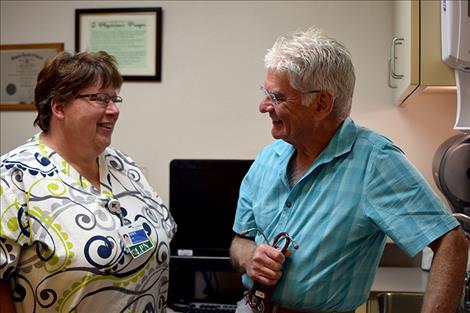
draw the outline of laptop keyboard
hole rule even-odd
[[[234,304],[229,304],[211,303],[197,302],[193,302],[189,304],[187,313],[234,313],[236,310],[236,305]]]

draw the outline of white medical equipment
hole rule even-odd
[[[470,132],[470,0],[441,0],[441,26],[442,48],[442,58],[445,63],[454,68],[457,88],[457,114],[454,129],[466,132]]]

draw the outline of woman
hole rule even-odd
[[[43,130],[23,145],[1,157],[0,221],[0,307],[4,309],[13,302],[17,312],[165,312],[168,284],[169,242],[176,232],[176,226],[161,198],[154,192],[140,170],[129,157],[117,150],[108,147],[120,112],[118,106],[123,101],[117,94],[123,82],[113,57],[104,52],[71,54],[64,51],[47,62],[39,74],[35,92],[35,103],[38,113],[35,123]]]

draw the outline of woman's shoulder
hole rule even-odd
[[[28,140],[22,145],[1,156],[0,168],[2,169],[2,175],[8,171],[18,169],[24,171],[28,170],[30,172],[34,174],[41,173],[44,175],[52,175],[55,168],[49,159],[46,152],[37,139],[37,135]]]
[[[1,156],[1,161],[20,155],[26,155],[31,154],[34,149],[39,147],[38,146],[39,144],[37,139],[37,135],[35,135],[27,140],[21,145],[9,151]]]

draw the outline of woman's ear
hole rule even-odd
[[[56,117],[58,119],[62,120],[64,117],[64,106],[63,104],[58,102],[53,98],[51,101],[51,106],[52,116]]]

